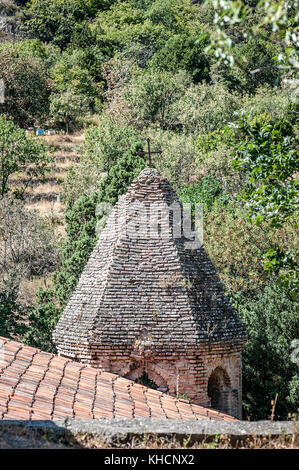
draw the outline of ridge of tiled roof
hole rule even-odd
[[[132,348],[136,342],[142,341],[142,331],[146,330],[151,339],[146,341],[156,350],[182,349],[198,347],[201,342],[228,342],[245,341],[246,337],[245,327],[224,292],[224,288],[208,255],[202,246],[190,249],[185,247],[188,240],[185,236],[178,237],[173,235],[176,225],[169,213],[169,206],[176,204],[182,209],[178,198],[168,181],[152,168],[145,168],[115,206],[84,269],[76,288],[56,327],[53,337],[58,350],[63,355],[74,358],[85,348],[101,346],[106,347],[128,346]],[[151,214],[151,219],[147,216],[145,229],[138,213],[138,204],[143,204]],[[151,229],[159,224],[161,229],[157,231],[157,236],[152,236]],[[143,229],[140,234],[136,229],[139,223]]]
[[[188,402],[146,387],[112,373],[102,372],[98,369],[51,354],[15,341],[0,337],[0,419],[9,420],[48,420],[69,418],[86,419],[113,418],[131,418],[144,417],[189,420],[236,420],[232,416]]]

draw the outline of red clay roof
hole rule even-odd
[[[164,393],[146,387],[114,374],[106,372],[27,346],[23,344],[0,337],[0,418],[10,420],[42,420],[70,418],[88,419],[109,418],[126,418],[145,417],[190,420],[210,419],[215,420],[236,420],[231,416],[178,399]]]

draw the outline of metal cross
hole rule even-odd
[[[148,150],[145,152],[140,152],[137,154],[142,155],[148,155],[149,165],[149,167],[152,167],[152,161],[151,156],[154,154],[162,154],[162,151],[151,151],[150,146],[150,138],[147,138],[147,142]]]

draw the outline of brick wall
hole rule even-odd
[[[158,387],[172,395],[176,395],[180,397],[186,396],[194,403],[208,407],[212,407],[241,419],[242,387],[242,359],[241,355],[244,342],[240,341],[233,343],[204,343],[198,350],[184,350],[174,352],[170,350],[153,351],[149,350],[134,350],[126,348],[109,349],[103,348],[86,349],[77,355],[76,360],[136,381],[146,374],[150,380],[154,381]]]

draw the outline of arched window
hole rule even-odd
[[[231,411],[231,385],[229,377],[226,371],[220,367],[217,367],[210,376],[208,384],[208,395],[211,400],[211,407],[218,410],[229,414]]]

